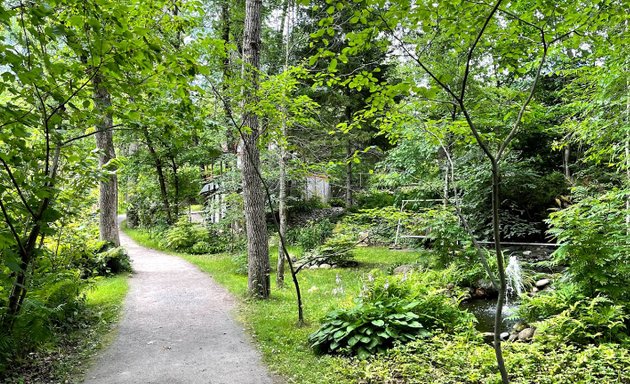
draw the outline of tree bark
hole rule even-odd
[[[168,224],[173,224],[173,222],[168,196],[167,190],[166,181],[164,174],[162,161],[155,150],[147,128],[142,126],[142,131],[145,138],[146,143],[150,153],[154,161],[154,164],[158,178],[162,200],[163,208],[166,215]]]
[[[242,177],[243,193],[248,244],[248,290],[251,296],[264,299],[268,298],[270,294],[270,268],[265,210],[264,190],[262,183],[257,174],[260,164],[260,156],[258,147],[259,127],[258,115],[245,108],[243,115],[243,125],[246,131],[242,133],[243,148]],[[242,75],[247,85],[244,89],[244,99],[247,106],[256,102],[256,91],[259,85],[259,79],[258,72],[260,64],[261,29],[261,18],[262,0],[246,0]]]
[[[347,156],[346,159],[346,169],[345,202],[346,208],[351,208],[353,204],[352,184],[353,166],[352,157],[353,153],[350,139],[347,140],[346,151]]]
[[[103,84],[103,77],[99,74],[94,77],[92,82],[93,88],[93,97],[96,111],[99,115],[99,121],[96,126],[97,132],[95,136],[97,149],[99,150],[99,165],[101,169],[116,157],[113,139],[113,132],[111,128],[113,124],[113,119],[111,109],[111,97],[107,89]],[[117,176],[113,171],[104,179],[99,182],[99,238],[116,246],[120,245],[117,222],[118,206],[118,193]]]

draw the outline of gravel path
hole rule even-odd
[[[144,384],[162,383],[263,384],[280,382],[277,378],[273,378],[262,364],[259,354],[248,340],[242,329],[230,315],[236,304],[231,295],[218,285],[206,274],[182,259],[142,247],[121,232],[121,242],[131,257],[135,274],[129,279],[130,289],[125,301],[123,314],[115,340],[106,350],[100,353],[94,366],[86,373],[86,384],[140,383]]]

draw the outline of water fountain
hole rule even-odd
[[[517,307],[516,302],[524,290],[522,278],[522,271],[520,262],[516,256],[512,255],[509,260],[506,270],[506,281],[507,285],[505,295],[505,303],[502,309],[503,325],[507,328],[511,327],[513,321],[506,321],[506,318],[512,315]],[[496,298],[494,299],[477,300],[466,303],[464,306],[475,314],[479,322],[477,328],[484,332],[493,330],[494,318],[496,311]]]
[[[524,287],[522,280],[522,271],[518,257],[514,255],[510,257],[509,262],[506,268],[506,279],[507,285],[506,296],[506,303],[510,296],[516,296],[517,298],[522,294]]]

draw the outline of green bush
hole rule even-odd
[[[305,226],[293,229],[288,231],[287,238],[290,244],[301,247],[305,251],[311,250],[325,242],[327,238],[333,234],[334,225],[327,219],[317,221],[310,221]]]
[[[410,213],[403,212],[392,206],[387,207],[370,209],[362,209],[357,212],[347,215],[343,219],[336,227],[333,232],[348,235],[352,235],[356,237],[360,232],[368,233],[370,243],[384,245],[393,244],[395,238],[399,219],[404,225],[410,221],[411,217]]]
[[[552,255],[557,264],[565,266],[572,281],[576,283],[587,296],[593,297],[601,292],[613,300],[621,300],[630,303],[630,264],[628,260],[629,241],[627,237],[625,219],[629,213],[625,207],[630,191],[614,190],[598,196],[581,196],[587,192],[576,188],[573,193],[580,196],[580,201],[566,209],[551,214],[548,222],[553,227],[548,231],[563,245]]]
[[[472,330],[474,316],[458,309],[458,300],[450,297],[443,291],[434,288],[421,277],[415,278],[413,274],[409,276],[384,276],[375,271],[376,277],[371,274],[361,296],[356,301],[356,305],[349,309],[341,309],[331,312],[323,319],[320,328],[308,337],[313,349],[321,353],[355,355],[361,358],[383,351],[399,343],[403,343],[429,336],[433,330],[458,331]]]
[[[359,193],[355,196],[355,204],[358,208],[365,209],[369,209],[389,207],[394,205],[395,199],[392,193],[388,191],[371,191],[367,192]]]
[[[557,284],[554,290],[545,290],[533,296],[523,295],[515,316],[524,321],[530,323],[541,321],[557,315],[566,310],[575,303],[585,298],[574,284]]]
[[[467,261],[474,259],[475,254],[470,237],[461,224],[459,219],[453,207],[438,206],[438,207],[423,211],[415,215],[415,224],[410,226],[413,233],[422,234],[426,236],[430,243],[431,248],[439,257],[440,261],[443,267],[457,258],[462,258]]]
[[[544,344],[557,346],[571,343],[578,345],[609,343],[624,343],[630,340],[626,325],[630,318],[623,305],[615,305],[610,299],[603,297],[595,297],[595,298],[582,300],[570,305],[569,308],[554,316],[534,324],[537,328],[536,339]]]
[[[94,271],[93,275],[104,276],[112,275],[132,271],[130,259],[126,251],[123,247],[116,247],[100,253],[95,258],[97,267]]]
[[[309,341],[316,352],[333,354],[337,353],[355,355],[364,358],[393,346],[395,342],[408,342],[430,334],[418,320],[419,316],[412,311],[419,302],[407,302],[400,300],[390,300],[372,303],[359,302],[356,306],[348,310],[337,310],[330,313],[323,319],[321,327],[314,333],[309,336]]]
[[[187,217],[181,217],[174,226],[167,230],[164,237],[164,241],[163,245],[167,248],[178,251],[189,251],[196,243],[209,240],[208,230],[197,224],[191,223]]]

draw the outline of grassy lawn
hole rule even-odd
[[[309,334],[317,329],[321,318],[329,311],[339,307],[353,305],[353,297],[357,297],[363,285],[363,281],[372,269],[388,270],[396,265],[416,262],[420,256],[419,252],[401,251],[371,247],[355,249],[354,253],[359,266],[355,268],[343,269],[306,269],[301,271],[298,276],[302,292],[306,325],[302,327],[297,326],[297,312],[295,291],[289,274],[285,275],[285,288],[279,290],[275,285],[275,273],[271,275],[272,285],[272,295],[268,301],[255,301],[246,297],[247,279],[245,275],[235,274],[239,266],[232,256],[224,254],[214,255],[179,255],[209,274],[241,300],[240,319],[257,342],[266,362],[271,369],[285,377],[291,383],[340,383],[339,378],[335,376],[333,367],[344,364],[344,359],[327,356],[317,356],[310,350],[307,339]],[[125,229],[126,233],[142,245],[160,249],[159,245],[146,232]],[[277,248],[271,247],[271,265],[275,267],[277,258]],[[292,248],[289,253],[298,254],[300,250]],[[344,292],[334,294],[333,289],[338,293],[341,286]],[[339,276],[340,284],[336,283]]]

